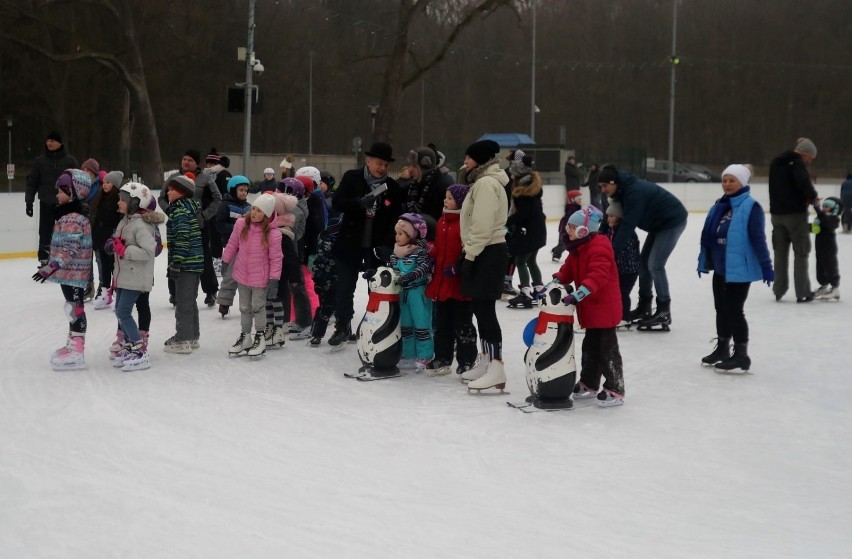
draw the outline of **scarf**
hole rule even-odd
[[[395,244],[393,251],[396,256],[400,258],[404,258],[408,256],[414,252],[418,247],[417,243],[412,243],[408,245],[401,245]]]
[[[556,324],[563,323],[573,324],[574,318],[572,314],[564,315],[552,314],[543,311],[539,313],[535,328],[535,334],[544,334],[546,331],[549,324],[552,323]]]
[[[390,293],[379,293],[372,291],[369,295],[367,306],[366,308],[367,312],[377,312],[381,302],[399,302],[399,295]]]
[[[422,213],[425,205],[425,200],[428,195],[433,182],[432,180],[438,170],[436,168],[422,174],[420,181],[413,183],[408,191],[407,210],[414,213]]]

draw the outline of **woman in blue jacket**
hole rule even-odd
[[[727,372],[748,371],[751,363],[747,350],[749,333],[744,313],[744,305],[752,282],[761,280],[770,286],[775,277],[765,235],[765,220],[764,211],[758,202],[752,198],[748,184],[751,174],[750,169],[744,165],[735,164],[727,166],[722,175],[722,186],[724,194],[709,211],[702,231],[697,271],[699,275],[714,270],[712,285],[716,314],[717,348],[702,360],[703,365],[714,366],[718,370]],[[732,356],[729,344],[733,338],[734,351]]]

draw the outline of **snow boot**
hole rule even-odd
[[[150,362],[149,355],[144,345],[142,339],[130,345],[124,357],[121,369],[126,372],[132,371],[150,369]]]
[[[523,286],[519,294],[508,301],[507,308],[514,309],[528,309],[532,308],[533,304],[531,289],[527,286]]]
[[[468,390],[474,390],[479,391],[490,388],[497,388],[502,392],[506,384],[506,376],[503,363],[495,360],[488,364],[486,373],[478,379],[471,381],[468,385]]]
[[[652,309],[652,297],[646,297],[640,296],[636,309],[631,310],[630,317],[630,321],[634,323],[650,317]]]
[[[253,342],[247,353],[251,360],[258,360],[265,356],[266,344],[265,338],[263,332],[256,332],[254,338]]]
[[[670,301],[663,302],[658,300],[656,309],[653,315],[645,319],[638,322],[637,329],[647,331],[654,330],[669,331],[669,327],[672,321],[670,311]]]
[[[712,366],[731,357],[730,338],[720,337],[716,339],[717,343],[716,347],[712,353],[702,358],[702,365]]]
[[[250,332],[242,332],[240,335],[228,351],[230,357],[238,357],[246,355],[248,351],[253,345],[251,334]]]
[[[54,370],[71,370],[82,369],[86,367],[84,355],[85,343],[85,333],[72,332],[69,336],[66,346],[55,352],[55,356],[51,360],[51,364]]]
[[[734,343],[734,352],[732,356],[720,362],[715,364],[715,370],[722,372],[749,372],[751,361],[747,353],[748,343]]]

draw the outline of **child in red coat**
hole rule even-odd
[[[470,299],[461,295],[461,281],[458,264],[462,251],[460,228],[460,209],[469,189],[468,185],[454,184],[448,187],[445,197],[443,213],[436,226],[436,238],[429,255],[434,259],[434,273],[431,281],[426,290],[426,296],[436,302],[437,317],[434,338],[435,357],[427,367],[427,374],[434,376],[447,374],[451,372],[454,345],[458,364],[456,371],[459,375],[472,367],[477,355],[476,341],[477,333],[472,321],[472,304]]]
[[[562,301],[566,304],[576,305],[578,321],[586,328],[582,346],[581,372],[580,380],[574,388],[574,398],[588,398],[597,395],[598,405],[605,407],[621,405],[624,400],[623,366],[616,333],[616,328],[622,317],[621,299],[618,273],[612,246],[607,237],[597,234],[604,215],[597,208],[590,206],[569,216],[565,229],[568,258],[553,278],[564,284],[574,283],[575,289]],[[598,392],[602,375],[604,379],[603,390]]]

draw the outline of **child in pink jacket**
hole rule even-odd
[[[268,292],[277,293],[283,258],[281,244],[281,232],[273,226],[275,211],[275,197],[270,194],[262,194],[255,201],[250,212],[235,222],[234,228],[222,257],[222,261],[231,266],[233,279],[238,283],[239,305],[241,316],[241,335],[229,350],[229,356],[234,357],[247,355],[255,360],[265,355],[266,346],[264,332],[266,321],[265,306]],[[251,334],[253,323],[255,327],[255,334],[253,340]]]

